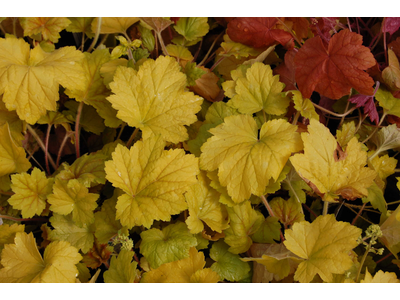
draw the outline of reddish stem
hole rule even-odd
[[[352,225],[354,225],[356,221],[361,214],[361,213],[365,207],[366,203],[363,204],[363,205],[356,216],[353,220],[351,224]]]
[[[51,174],[50,171],[49,162],[48,155],[49,157],[48,149],[50,133],[52,125],[53,124],[48,124],[47,133],[46,131],[45,148],[45,156],[46,170],[49,175]]]
[[[383,261],[393,255],[392,253],[388,253],[388,254],[377,261],[376,260],[376,264],[377,264]]]
[[[306,207],[306,211],[307,209],[316,219],[318,217],[314,211],[310,209],[307,205],[303,203],[304,204],[302,204],[305,209]]]
[[[1,220],[2,219],[6,219],[11,220],[16,222],[31,221],[46,221],[44,222],[49,221],[45,218],[19,218],[13,217],[6,215],[0,215]]]

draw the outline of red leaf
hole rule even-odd
[[[308,18],[300,17],[287,17],[286,20],[293,22],[293,30],[295,31],[296,35],[299,39],[307,38],[308,37],[308,33],[310,29],[310,25],[307,19]]]
[[[286,85],[283,91],[296,90],[295,69],[294,58],[296,54],[296,50],[290,50],[285,53],[284,60],[285,61],[273,70],[273,71],[276,76],[276,74],[280,75],[280,77],[279,81],[285,84]]]
[[[300,90],[305,98],[309,98],[313,91],[332,99],[338,99],[345,95],[349,94],[351,88],[355,89],[360,93],[366,95],[372,95],[374,91],[373,87],[374,81],[364,70],[375,65],[375,59],[368,47],[362,46],[362,36],[358,34],[345,29],[334,35],[331,39],[327,49],[319,36],[307,40],[297,53],[295,59],[296,69],[295,73],[296,81]]]
[[[398,17],[386,17],[384,21],[384,25],[382,29],[383,32],[389,32],[390,35],[393,35],[400,27],[400,18]]]
[[[320,36],[327,45],[331,37],[331,35],[330,31],[334,31],[336,32],[334,29],[337,24],[337,20],[340,18],[334,17],[324,17],[320,18],[310,18],[311,20],[311,25],[310,27],[315,36]]]
[[[256,48],[264,47],[268,47],[279,43],[289,49],[294,48],[294,42],[291,34],[281,29],[275,29],[278,20],[274,17],[238,17],[229,22],[227,29],[227,33],[231,40]]]
[[[375,90],[373,95],[371,96],[359,94],[354,96],[349,99],[350,102],[356,104],[357,109],[358,108],[363,106],[364,108],[364,113],[369,115],[370,120],[376,124],[377,126],[379,122],[379,115],[376,108],[374,101],[374,98],[375,94],[379,87],[379,82],[377,82]]]

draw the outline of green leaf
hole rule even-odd
[[[134,283],[137,278],[139,276],[137,268],[137,262],[132,260],[135,252],[124,250],[122,250],[118,255],[111,258],[110,267],[107,271],[104,272],[104,283]]]
[[[174,29],[180,34],[188,41],[198,41],[199,39],[207,34],[209,30],[208,19],[207,17],[181,17],[176,23]]]
[[[215,262],[211,265],[211,269],[216,272],[220,276],[221,280],[225,279],[232,282],[236,282],[241,280],[247,277],[251,269],[248,263],[241,261],[239,254],[234,254],[228,251],[229,246],[221,240],[217,242],[213,243],[210,252],[210,256]]]
[[[157,269],[160,265],[171,262],[189,257],[189,249],[197,245],[197,240],[189,231],[185,223],[179,222],[175,224],[171,224],[160,230],[155,228],[142,232],[141,235],[142,240],[140,246],[140,250],[153,269]]]
[[[390,125],[386,126],[379,130],[376,134],[371,137],[371,140],[376,146],[377,147],[374,154],[368,158],[370,160],[382,152],[391,149],[400,148],[400,132],[397,127],[395,123]],[[400,99],[398,99],[399,101],[400,103]]]
[[[50,219],[51,225],[55,228],[51,232],[49,236],[51,240],[67,241],[73,246],[80,250],[84,253],[86,253],[92,248],[94,241],[94,228],[93,224],[83,224],[83,228],[76,225],[71,215],[63,216],[58,214],[54,214]]]
[[[379,210],[382,214],[386,215],[387,211],[387,204],[384,197],[383,192],[377,185],[378,184],[374,183],[368,188],[368,196],[362,198],[363,203],[367,203],[370,202],[374,209],[379,209]]]
[[[276,217],[268,216],[262,223],[258,230],[251,236],[251,238],[254,242],[259,243],[266,243],[270,244],[275,243],[275,240],[278,241],[280,240],[280,234],[281,224],[279,223],[279,219]]]
[[[228,213],[230,220],[230,227],[223,232],[226,234],[225,243],[230,246],[229,251],[232,253],[237,254],[245,252],[249,249],[253,242],[250,236],[256,232],[260,227],[264,219],[263,215],[259,212],[252,209],[250,202],[248,200],[242,204],[231,207],[227,207]]]
[[[306,201],[306,195],[305,191],[311,191],[311,189],[307,184],[298,174],[290,162],[289,160],[286,166],[290,167],[290,171],[287,173],[286,177],[282,182],[282,188],[288,191],[289,191],[289,195],[290,197],[295,199],[300,203],[305,203]]]
[[[292,225],[296,222],[304,221],[304,214],[302,210],[301,203],[296,200],[298,199],[290,198],[287,201],[280,197],[275,197],[269,203],[271,208],[275,215],[279,220],[286,228]]]
[[[52,187],[54,179],[46,177],[46,174],[35,167],[31,174],[23,173],[11,175],[12,182],[11,186],[12,190],[15,194],[10,197],[7,201],[16,209],[22,210],[21,211],[23,218],[30,218],[35,215],[40,215],[46,206],[46,198],[52,191]]]
[[[186,74],[187,78],[188,86],[191,86],[196,85],[196,80],[200,78],[203,75],[208,73],[200,68],[196,67],[196,63],[188,62],[185,64],[184,73]]]

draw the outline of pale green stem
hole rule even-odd
[[[298,111],[297,111],[293,119],[292,124],[295,125],[296,125],[298,120],[300,116],[300,112]]]
[[[169,54],[167,50],[161,35],[161,32],[157,32],[158,39],[160,43],[162,49],[165,56],[169,56]]]
[[[368,254],[371,247],[372,246],[368,245],[366,251],[363,256],[361,261],[360,264],[357,274],[357,276],[355,282],[358,282],[359,278],[359,277],[361,273],[362,268]]]
[[[136,61],[134,60],[132,51],[130,47],[128,47],[128,54],[129,60],[132,60],[135,65]],[[126,32],[123,32],[123,34],[127,40],[130,45],[131,41],[129,37]]]
[[[92,43],[87,51],[88,52],[90,53],[92,51],[96,44],[98,40],[100,34],[102,19],[102,17],[98,17],[98,21],[96,30],[94,40],[93,39]]]
[[[75,126],[75,144],[76,154],[76,158],[79,158],[80,156],[80,138],[79,140],[80,134],[80,120],[83,108],[84,103],[82,102],[80,102],[77,112]]]
[[[374,130],[365,140],[361,142],[363,144],[367,142],[378,130],[380,127],[380,126],[385,118],[387,114],[387,112],[384,112],[379,123]],[[378,152],[375,152],[374,155],[373,155],[368,159],[371,159],[376,156]]]
[[[324,217],[326,214],[327,216],[328,211],[329,203],[328,201],[324,201],[323,212]]]
[[[312,103],[315,107],[327,113],[341,118],[346,116],[353,112],[356,108],[357,107],[354,107],[345,113],[341,114],[338,114],[324,108],[324,107],[317,105],[319,104]]]

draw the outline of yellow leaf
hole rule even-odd
[[[285,113],[290,101],[282,91],[284,87],[283,83],[279,82],[279,75],[274,76],[271,67],[263,64],[264,63],[256,62],[246,71],[246,77],[241,77],[236,80],[235,90],[236,94],[230,101],[232,106],[238,109],[239,112],[246,114],[252,114],[264,110],[267,114],[280,115]]]
[[[185,91],[186,83],[186,76],[180,70],[179,65],[174,58],[161,56],[155,61],[150,59],[144,62],[137,73],[131,68],[119,67],[114,76],[114,81],[109,84],[114,94],[107,98],[118,112],[117,117],[126,122],[131,126],[142,129],[143,138],[146,139],[152,134],[161,134],[165,140],[174,143],[182,142],[188,139],[187,129],[183,125],[189,125],[197,121],[196,113],[201,109],[202,98],[190,92]]]
[[[395,53],[392,49],[388,49],[388,56],[389,64],[382,72],[382,77],[384,81],[389,88],[393,90],[396,90],[400,88],[400,67],[398,59]]]
[[[331,282],[333,278],[333,274],[342,274],[354,264],[348,252],[358,245],[357,238],[362,234],[362,230],[345,222],[337,222],[333,214],[332,215],[320,216],[311,223],[304,221],[295,223],[291,229],[286,230],[284,244],[291,252],[304,259],[299,265],[295,273],[294,279],[303,283],[311,282],[317,273],[324,282]]]
[[[60,37],[59,33],[67,27],[71,22],[68,18],[64,17],[24,17],[19,19],[21,25],[24,30],[24,36],[33,36],[37,34],[41,34],[44,40],[48,40],[54,43],[58,41]]]
[[[185,221],[192,234],[201,232],[204,228],[203,222],[207,224],[213,231],[221,232],[229,227],[228,222],[228,215],[225,206],[219,202],[220,193],[219,193],[214,189],[209,186],[210,182],[205,173],[206,172],[201,172],[198,176],[198,183],[191,186],[185,196],[189,211],[189,216]]]
[[[137,269],[137,262],[132,261],[134,255],[133,251],[122,250],[117,257],[114,256],[111,258],[110,267],[107,271],[104,272],[104,283],[134,283],[138,279],[139,273]]]
[[[110,102],[106,99],[110,94],[109,89],[104,85],[103,79],[100,75],[100,69],[104,64],[110,60],[109,49],[103,49],[97,50],[91,53],[85,52],[85,57],[82,63],[84,78],[84,89],[67,89],[65,92],[69,97],[74,99],[79,102],[83,101],[85,104],[93,106],[97,112],[104,120],[106,126],[114,128],[118,127],[123,122],[116,117],[116,112],[112,107]]]
[[[384,272],[381,270],[380,270],[372,277],[367,268],[366,271],[364,280],[361,280],[361,283],[398,283],[400,282],[397,278],[396,273],[392,272]]]
[[[51,53],[46,53],[39,47],[30,50],[30,46],[22,39],[17,39],[9,36],[5,39],[0,39],[0,94],[3,94],[3,101],[9,111],[15,110],[22,121],[24,120],[33,125],[40,117],[46,114],[46,110],[56,111],[56,102],[59,98],[59,85],[69,88],[83,88],[84,77],[82,68],[80,62],[84,55],[73,47],[63,47]]]
[[[0,126],[0,177],[14,172],[19,173],[25,172],[32,166],[26,156],[25,150],[21,146],[17,145],[11,136],[10,129],[8,123],[4,123],[6,124]]]
[[[183,193],[188,190],[189,186],[197,182],[196,176],[199,172],[198,167],[198,159],[191,155],[186,155],[183,149],[178,149],[164,150],[165,143],[160,135],[156,135],[142,141],[137,141],[129,151],[126,147],[119,144],[112,155],[112,160],[105,163],[106,178],[116,187],[122,189],[125,193],[119,197],[116,207],[117,211],[116,218],[121,220],[121,224],[129,228],[142,225],[149,228],[155,220],[169,221],[172,214],[177,214],[188,208]]]
[[[85,224],[90,224],[94,222],[94,216],[93,211],[97,206],[96,202],[99,196],[99,194],[90,193],[86,187],[76,179],[72,179],[68,181],[64,181],[56,178],[53,187],[53,194],[48,195],[48,202],[51,204],[50,209],[54,212],[62,215],[66,215],[72,212],[72,219],[77,225],[82,227]]]
[[[232,253],[237,254],[245,252],[249,249],[253,242],[250,236],[256,232],[260,227],[264,219],[263,215],[259,212],[254,210],[251,206],[250,202],[248,200],[242,204],[231,207],[227,207],[228,212],[230,220],[230,227],[223,232],[226,234],[225,241],[230,247],[228,250]]]
[[[24,137],[21,133],[24,129],[24,122],[20,119],[15,111],[9,111],[2,100],[3,96],[0,96],[0,126],[5,125],[3,124],[8,123],[10,129],[11,135],[14,140],[18,142],[23,141]]]
[[[261,196],[264,192],[266,187],[269,183],[271,177],[276,181],[280,174],[290,155],[294,152],[301,150],[302,145],[299,135],[296,131],[297,127],[282,119],[272,120],[263,124],[259,133],[255,120],[251,116],[245,115],[225,117],[225,122],[214,128],[209,130],[214,136],[208,139],[201,148],[200,165],[201,169],[212,171],[219,167],[218,176],[222,185],[227,187],[228,193],[236,204],[250,198],[251,194]]]
[[[46,178],[46,174],[35,167],[31,174],[23,173],[11,175],[12,181],[11,187],[14,194],[7,200],[13,207],[13,208],[21,210],[23,218],[30,218],[35,215],[40,215],[46,206],[46,197],[52,192],[53,178]]]
[[[184,259],[164,264],[158,268],[145,273],[144,274],[141,281],[143,283],[186,283],[195,282],[199,280],[204,279],[204,274],[200,274],[194,275],[198,270],[204,270],[205,263],[205,258],[203,252],[198,252],[193,246],[189,251],[189,257]],[[219,275],[215,276],[211,271],[208,275],[213,279],[213,282],[217,282],[219,279]]]
[[[343,158],[338,156],[336,152],[337,146],[337,142],[326,127],[317,120],[312,119],[308,128],[308,133],[302,133],[301,136],[304,143],[304,154],[296,154],[289,159],[298,173],[307,183],[310,182],[315,185],[318,190],[317,192],[322,195],[324,201],[334,202],[340,195],[346,199],[352,200],[368,195],[367,188],[371,186],[377,173],[365,166],[367,162],[367,153],[361,149],[361,143],[357,142],[357,138],[353,137],[348,144]]]
[[[336,132],[336,137],[338,142],[342,148],[344,150],[350,140],[355,136],[356,132],[355,122],[353,121],[350,122],[344,123],[341,128],[341,130],[338,129]]]
[[[24,232],[25,228],[25,225],[20,225],[15,223],[11,225],[11,226],[7,224],[2,224],[0,227],[0,254],[5,244],[10,244],[14,243],[14,239],[17,232]]]
[[[101,24],[100,33],[104,34],[121,33],[125,33],[128,28],[135,23],[139,21],[139,18],[135,17],[102,17],[101,20]],[[99,18],[95,18],[92,23],[91,27],[93,32],[96,32],[99,20]]]
[[[17,232],[15,239],[15,244],[5,245],[1,255],[1,264],[5,267],[0,270],[0,282],[7,283],[12,283],[16,282],[21,283],[73,283],[78,273],[76,265],[82,258],[77,249],[73,247],[67,242],[53,242],[48,245],[45,250],[42,258],[37,248],[35,239],[32,233],[28,234],[24,232]]]

